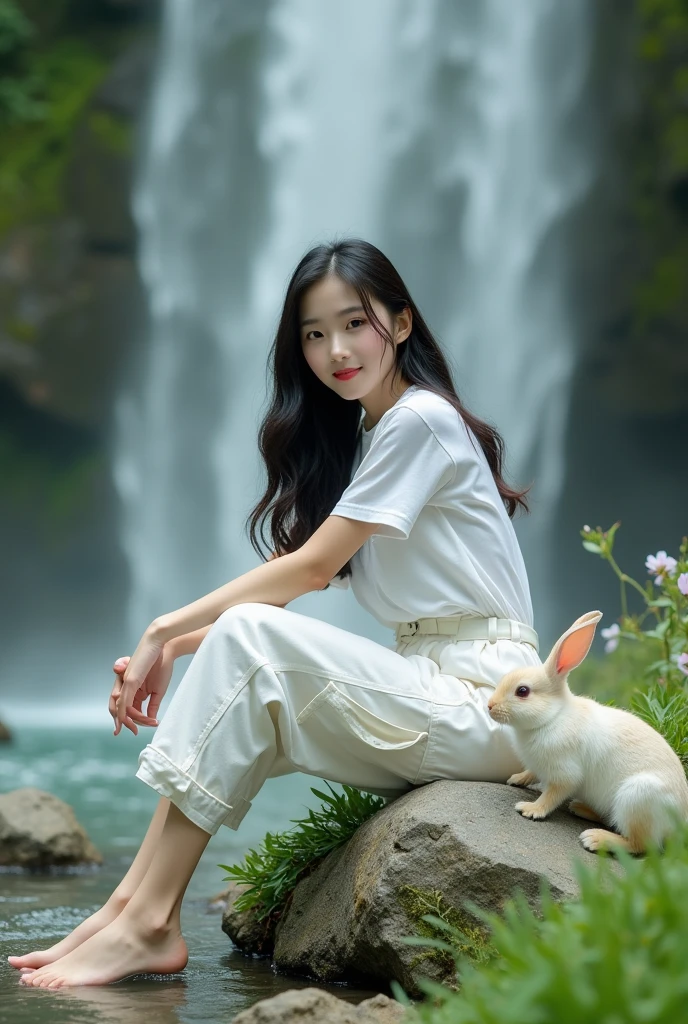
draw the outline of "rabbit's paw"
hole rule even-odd
[[[534,783],[538,781],[536,776],[531,771],[525,771],[514,774],[507,780],[506,784],[508,785],[528,788]]]
[[[579,837],[585,849],[594,852],[605,849],[610,850],[615,850],[621,847],[627,849],[629,845],[627,840],[623,837],[608,830],[596,828],[583,830]]]
[[[525,817],[535,820],[542,820],[548,815],[539,807],[537,802],[521,801],[515,804],[515,809],[521,813]]]

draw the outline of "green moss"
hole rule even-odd
[[[94,477],[104,468],[106,458],[102,452],[87,452],[67,458],[56,458],[52,453],[39,451],[18,443],[16,438],[9,430],[0,430],[0,477],[5,482],[3,493],[6,503],[21,514],[32,518],[37,532],[48,543],[58,543],[63,531],[69,529],[80,508],[87,507]]]
[[[131,155],[133,146],[131,125],[124,120],[104,111],[94,111],[89,116],[88,121],[89,127],[93,134],[103,145],[108,151],[127,158]]]
[[[39,121],[6,125],[0,135],[0,235],[15,224],[59,214],[62,208],[62,186],[65,170],[72,151],[72,135],[87,103],[106,71],[107,62],[78,39],[62,39],[46,51],[31,54],[30,72],[42,85],[41,98],[45,106],[45,116]]]
[[[446,984],[453,989],[457,987],[455,977],[457,956],[465,957],[475,963],[487,963],[495,954],[484,930],[478,926],[464,913],[447,903],[441,891],[436,889],[425,890],[409,885],[403,885],[397,891],[398,902],[415,928],[416,936],[446,943],[451,947],[451,951],[447,949],[431,948],[417,955],[409,965],[411,969],[428,958],[437,962]],[[435,917],[453,930],[447,932],[426,917]]]
[[[24,320],[18,317],[14,317],[6,321],[4,325],[5,333],[16,341],[26,344],[31,344],[37,339],[37,329],[35,325]]]

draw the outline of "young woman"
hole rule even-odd
[[[265,557],[255,536],[269,518],[272,554],[264,563],[191,604],[153,620],[130,659],[119,659],[109,705],[116,729],[153,725],[177,656],[196,652],[151,743],[141,752],[137,775],[162,796],[132,867],[104,907],[51,949],[10,958],[26,985],[45,987],[109,983],[138,972],[179,972],[189,958],[180,928],[180,907],[186,887],[210,836],[223,824],[236,830],[266,778],[299,771],[390,797],[440,778],[502,781],[521,768],[508,735],[488,715],[486,702],[507,670],[539,662],[526,570],[510,518],[526,499],[502,480],[503,442],[495,430],[470,414],[457,397],[445,359],[395,268],[375,246],[355,238],[314,247],[300,261],[290,281],[272,351],[273,397],[259,434],[259,447],[267,468],[267,490],[250,515],[250,542]],[[393,648],[285,608],[291,600],[329,585],[351,587],[358,601],[396,635]]]

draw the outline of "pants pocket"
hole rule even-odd
[[[367,747],[386,751],[402,751],[415,746],[428,737],[428,732],[410,729],[392,723],[376,715],[361,705],[337,687],[334,682],[329,681],[327,687],[313,698],[300,713],[297,717],[297,723],[302,724],[315,712],[321,720],[344,729],[352,737],[358,740]],[[336,714],[336,720],[331,715],[333,710]]]

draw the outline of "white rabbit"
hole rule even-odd
[[[589,650],[602,612],[592,611],[579,618],[558,640],[543,665],[510,671],[501,679],[487,705],[493,719],[514,728],[517,750],[527,770],[510,777],[507,784],[528,787],[539,781],[543,790],[535,802],[521,801],[514,806],[526,817],[542,820],[564,801],[573,798],[568,809],[580,817],[613,825],[617,832],[593,827],[582,832],[580,838],[586,850],[622,847],[633,853],[644,852],[649,842],[660,845],[677,818],[688,821],[688,782],[680,760],[662,736],[634,714],[571,693],[567,681],[568,673],[583,661]]]

